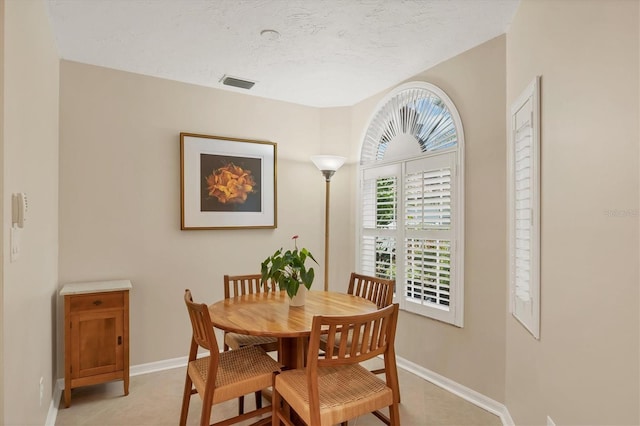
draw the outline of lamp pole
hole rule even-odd
[[[344,164],[345,158],[341,157],[324,155],[310,157],[316,166],[321,172],[325,179],[325,216],[324,265],[324,290],[329,291],[329,244],[330,222],[330,184],[331,178],[340,167]]]
[[[322,172],[325,178],[325,239],[324,243],[325,247],[324,259],[324,290],[327,291],[329,290],[328,274],[329,274],[329,243],[330,221],[330,183],[331,177],[336,171],[330,171],[326,170]]]

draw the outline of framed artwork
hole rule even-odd
[[[181,161],[181,230],[260,228],[277,228],[276,170],[277,144],[272,142],[185,133],[180,133]]]

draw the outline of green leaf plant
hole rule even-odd
[[[261,279],[263,284],[270,279],[276,282],[281,290],[285,290],[290,298],[296,295],[301,284],[303,284],[307,289],[311,289],[315,274],[313,267],[308,268],[304,265],[308,257],[310,259],[318,265],[318,263],[310,252],[305,247],[298,250],[297,245],[298,234],[291,237],[294,241],[294,250],[288,250],[284,252],[282,248],[278,249],[275,253],[264,260],[261,265]]]

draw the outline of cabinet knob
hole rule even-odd
[[[118,345],[121,345],[122,343],[122,336],[118,336],[117,343],[118,341]]]
[[[103,302],[102,301],[98,299],[99,300],[96,300],[92,303],[96,306],[100,306]]]

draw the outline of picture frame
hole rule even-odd
[[[273,142],[206,135],[182,132],[180,136],[181,220],[181,230],[257,229],[273,229],[277,227],[277,144]]]

